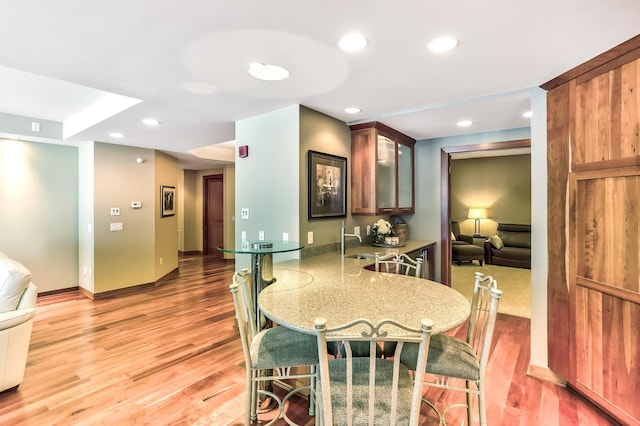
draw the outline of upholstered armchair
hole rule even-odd
[[[0,392],[18,387],[24,376],[37,298],[37,288],[31,281],[31,273],[21,264],[0,252]]]
[[[476,259],[482,267],[485,255],[485,249],[482,247],[474,245],[474,240],[472,236],[460,234],[460,227],[458,221],[452,221],[451,223],[452,241],[451,239],[452,260],[459,265],[463,262],[471,262]]]

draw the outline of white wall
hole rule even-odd
[[[299,164],[300,160],[299,133],[300,107],[296,105],[290,107],[236,122],[236,147],[248,145],[249,153],[248,158],[239,158],[236,152],[235,179],[236,183],[235,196],[235,240],[241,241],[241,231],[246,231],[248,241],[258,241],[258,231],[265,231],[265,240],[282,240],[282,232],[288,232],[290,241],[300,241],[299,228],[299,199],[300,195],[299,178]],[[249,267],[250,261],[249,255],[237,255],[236,260],[236,269]],[[274,255],[275,262],[299,257],[299,251]],[[249,220],[241,220],[241,208],[249,208]]]
[[[532,191],[531,195],[532,207],[532,259],[531,282],[532,287],[531,302],[531,353],[530,364],[542,367],[548,367],[547,304],[548,253],[547,216],[547,134],[546,93],[543,89],[532,89],[531,98],[531,107],[533,114],[531,124],[531,171]]]
[[[22,263],[31,271],[33,281],[41,292],[64,288],[74,287],[78,285],[78,151],[76,147],[22,141],[0,140],[0,250]]]

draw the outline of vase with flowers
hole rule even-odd
[[[372,228],[374,243],[381,244],[385,244],[385,238],[391,236],[393,232],[393,228],[392,224],[388,221],[384,219],[380,219],[375,222]]]

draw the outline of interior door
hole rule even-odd
[[[205,254],[222,257],[222,252],[218,251],[218,247],[223,247],[224,241],[223,198],[223,174],[203,176],[203,204],[204,208],[203,245]]]

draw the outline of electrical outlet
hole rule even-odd
[[[360,228],[359,226],[355,226],[354,229],[354,234],[359,236],[360,234]]]
[[[283,232],[282,236],[282,240],[284,241],[288,241],[289,240],[289,236],[287,232]]]
[[[120,209],[116,207],[114,207],[110,209],[110,212],[111,216],[116,216],[120,215]]]
[[[247,208],[242,208],[241,211],[241,219],[249,219],[249,209]]]
[[[110,231],[114,232],[115,231],[123,231],[123,223],[110,223]]]
[[[309,231],[308,234],[307,240],[307,244],[313,244],[314,237],[313,235],[313,231]]]
[[[260,241],[264,241],[265,237],[264,231],[259,231],[258,236],[258,238]]]

